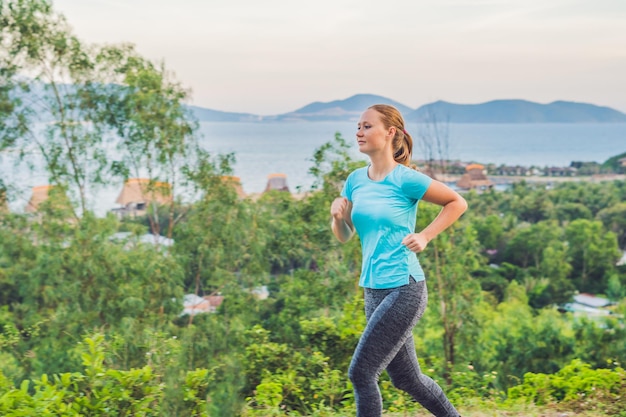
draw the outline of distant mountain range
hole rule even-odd
[[[364,108],[379,103],[392,105],[400,110],[407,121],[425,122],[434,118],[439,122],[464,123],[626,123],[626,114],[611,108],[591,104],[565,101],[557,101],[547,104],[542,104],[524,100],[495,100],[478,104],[458,104],[441,101],[430,103],[415,109],[385,97],[367,94],[358,94],[346,99],[327,102],[314,102],[294,111],[274,116],[263,116],[245,113],[234,113],[218,111],[195,106],[190,107],[199,121],[222,122],[273,122],[296,121],[308,122],[323,121],[357,121]]]

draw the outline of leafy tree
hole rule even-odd
[[[480,268],[481,258],[476,238],[476,233],[471,227],[466,225],[462,228],[455,224],[431,243],[420,256],[420,262],[423,264],[433,299],[434,304],[438,306],[438,318],[443,329],[442,344],[447,372],[445,376],[448,383],[452,382],[449,370],[457,361],[461,330],[471,333],[471,329],[475,324],[470,313],[473,304],[480,300],[481,295],[479,283],[472,278],[472,273]],[[420,206],[417,229],[423,228],[436,214],[438,206],[424,204]]]
[[[606,229],[613,232],[617,236],[618,244],[620,248],[626,249],[626,202],[621,202],[614,205],[604,208],[597,213],[597,217],[603,224]]]
[[[585,292],[603,292],[606,288],[608,278],[620,256],[615,233],[605,231],[601,222],[581,219],[572,222],[567,226],[565,231],[568,244],[568,256],[572,269],[571,276],[579,290]]]
[[[179,187],[183,190],[187,179],[184,175],[195,156],[201,157],[195,135],[197,124],[190,111],[182,104],[188,97],[188,91],[181,86],[165,68],[163,64],[156,65],[140,56],[130,47],[113,47],[102,52],[107,60],[114,63],[115,69],[112,79],[121,87],[116,89],[116,95],[110,99],[104,119],[108,125],[117,135],[117,149],[120,157],[112,163],[112,170],[126,179],[132,174],[135,178],[146,177],[150,180],[144,193],[148,194],[157,192],[171,198],[168,207],[168,225],[166,235],[171,238],[174,226],[181,217],[175,217],[175,202],[173,198]],[[157,200],[153,199],[148,214],[151,229],[154,234],[160,234],[160,224],[158,220]],[[159,187],[162,183],[169,184],[167,188]]]
[[[107,111],[100,98],[107,96],[109,87],[105,85],[102,75],[109,63],[100,58],[98,48],[87,47],[74,36],[64,18],[53,11],[49,2],[44,0],[24,0],[16,2],[1,2],[0,7],[2,26],[0,43],[4,52],[0,56],[0,63],[2,82],[0,116],[3,122],[0,126],[0,149],[10,150],[33,168],[44,168],[52,184],[68,185],[70,193],[76,196],[83,213],[88,209],[87,198],[88,190],[107,182],[104,176],[108,163],[104,150],[108,130],[101,120],[103,112]]]

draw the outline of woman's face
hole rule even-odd
[[[389,150],[391,153],[391,144],[395,132],[391,132],[393,128],[387,129],[383,124],[380,113],[373,109],[369,109],[362,113],[362,114],[357,126],[357,131],[356,135],[359,151],[368,155]]]

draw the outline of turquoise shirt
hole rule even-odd
[[[403,165],[397,165],[382,181],[372,181],[367,174],[368,167],[359,168],[348,176],[341,194],[352,202],[352,221],[361,241],[362,251],[362,266],[359,286],[377,289],[393,288],[408,284],[410,274],[416,281],[425,280],[424,273],[414,252],[412,252],[400,242],[409,234],[415,232],[415,227],[418,201],[422,198],[432,181],[430,177]]]

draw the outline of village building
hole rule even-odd
[[[194,316],[203,313],[215,313],[221,304],[223,303],[224,297],[220,295],[211,295],[202,297],[195,294],[186,294],[183,299],[183,311],[180,315],[187,315]]]
[[[559,311],[564,312],[569,312],[577,316],[582,316],[590,318],[600,318],[609,316],[613,314],[613,312],[606,308],[614,304],[610,300],[590,294],[584,293],[574,295],[572,302],[559,306]]]
[[[575,167],[546,167],[544,170],[544,176],[561,177],[571,177],[576,175],[578,171]]]
[[[232,186],[237,194],[240,198],[245,198],[246,196],[242,186],[240,177],[236,176],[222,176],[221,178],[223,182],[227,185]]]
[[[165,182],[158,182],[143,178],[133,178],[127,180],[116,201],[122,207],[111,209],[112,212],[121,218],[128,216],[132,217],[144,215],[146,214],[149,204],[154,203],[158,205],[170,204],[173,198],[170,184]]]
[[[267,185],[264,191],[267,192],[273,190],[283,191],[290,192],[289,188],[287,184],[287,175],[282,173],[276,173],[268,175]]]
[[[486,189],[494,187],[494,182],[489,179],[486,175],[486,171],[483,165],[479,164],[468,164],[465,169],[466,171],[456,183],[456,185],[459,189],[463,189],[467,190],[472,189]]]
[[[32,193],[30,198],[24,209],[26,213],[37,213],[43,203],[53,198],[56,208],[61,208],[63,207],[68,208],[72,206],[66,194],[61,191],[61,188],[56,187],[53,185],[43,185],[41,186],[36,186],[32,188]]]

